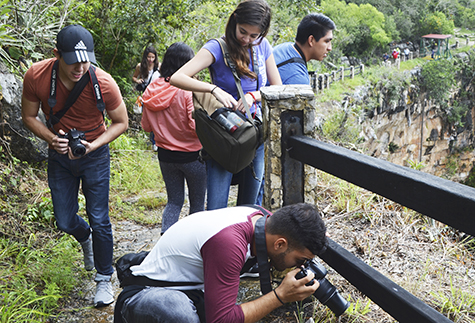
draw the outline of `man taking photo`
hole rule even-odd
[[[175,322],[234,322],[256,322],[275,309],[288,302],[299,301],[313,294],[320,285],[317,281],[306,286],[314,277],[311,273],[300,279],[295,278],[300,268],[290,271],[279,286],[273,290],[270,284],[270,276],[263,281],[269,285],[268,293],[259,298],[241,305],[236,304],[241,271],[249,259],[258,258],[261,278],[268,274],[269,266],[266,259],[279,271],[300,266],[325,250],[327,245],[326,229],[317,209],[309,204],[300,203],[281,208],[272,215],[252,207],[242,206],[194,213],[171,226],[140,265],[132,266],[131,270],[135,280],[125,287],[117,301],[114,316],[114,323],[129,322],[166,323]]]

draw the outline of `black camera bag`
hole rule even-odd
[[[247,120],[232,134],[227,131],[202,108],[196,109],[196,104],[193,113],[193,117],[196,123],[196,133],[203,147],[202,155],[207,154],[225,169],[234,174],[239,172],[250,164],[255,157],[256,149],[260,143],[260,130],[257,124],[257,119],[252,123]]]
[[[242,90],[240,78],[237,73],[236,66],[229,56],[226,43],[223,39],[219,38],[218,41],[222,50],[225,63],[232,71],[238,92],[246,109],[247,117],[239,112],[232,112],[238,114],[246,122],[231,134],[220,125],[217,121],[212,118],[213,114],[217,108],[222,108],[222,104],[210,93],[205,93],[193,92],[193,101],[195,109],[192,114],[196,124],[196,133],[203,147],[201,155],[204,160],[208,156],[213,159],[225,169],[234,174],[238,173],[243,169],[251,164],[255,156],[257,147],[263,142],[262,123],[257,117],[253,118],[251,114]],[[253,54],[254,70],[258,71],[256,52],[251,49]]]

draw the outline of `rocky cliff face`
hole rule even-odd
[[[9,145],[4,144],[4,148],[8,147],[9,150],[13,156],[23,161],[34,162],[39,162],[47,158],[47,143],[38,138],[24,126],[21,120],[21,103],[22,89],[23,85],[21,79],[8,71],[1,63],[0,66],[0,106],[2,127],[0,130],[0,137],[5,143],[9,143]],[[40,118],[45,122],[42,112]]]
[[[343,104],[339,103],[325,104],[320,107],[320,111],[331,111],[335,109],[352,109],[344,106],[346,102],[351,102],[350,105],[364,107],[365,111],[364,116],[359,119],[360,138],[363,138],[362,149],[366,154],[398,164],[418,169],[434,175],[461,182],[465,181],[474,167],[475,156],[474,147],[473,124],[474,107],[463,116],[462,124],[454,127],[447,122],[446,117],[441,107],[427,100],[426,95],[419,90],[416,85],[412,84],[400,92],[397,100],[388,100],[388,94],[389,90],[384,88],[375,90],[368,87],[362,87],[345,99]],[[457,100],[455,91],[451,97],[452,102]],[[417,70],[408,73],[418,74]],[[373,104],[374,108],[368,109]]]

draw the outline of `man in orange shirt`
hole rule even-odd
[[[128,128],[128,115],[119,88],[111,76],[104,71],[91,65],[95,60],[93,38],[89,31],[78,25],[70,25],[58,32],[54,58],[43,60],[32,65],[25,75],[22,99],[22,119],[27,128],[49,144],[48,165],[48,180],[52,198],[55,218],[59,229],[74,236],[82,246],[86,271],[95,267],[97,271],[95,279],[97,283],[94,305],[98,307],[109,305],[115,300],[110,279],[113,272],[112,262],[113,248],[112,230],[108,212],[110,165],[109,144]],[[89,223],[76,213],[79,211],[78,196],[80,182],[86,201],[86,212]],[[38,117],[40,106],[48,121],[46,126]],[[112,122],[108,129],[104,122],[104,108]],[[80,94],[70,96],[71,92]]]

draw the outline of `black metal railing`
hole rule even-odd
[[[475,208],[475,189],[470,187],[405,167],[303,136],[292,135],[283,138],[283,147],[288,153],[283,156],[284,162],[286,157],[314,167],[373,192],[439,221],[468,234],[475,235],[475,217],[472,212]],[[441,323],[452,321],[368,265],[335,242],[330,240],[329,249],[320,257],[330,266],[394,318],[400,322],[406,323],[421,322]],[[303,200],[303,187],[300,185],[301,192],[295,192],[295,186],[292,190],[292,198],[284,197],[285,203],[299,202]],[[286,190],[284,182],[284,196]]]

